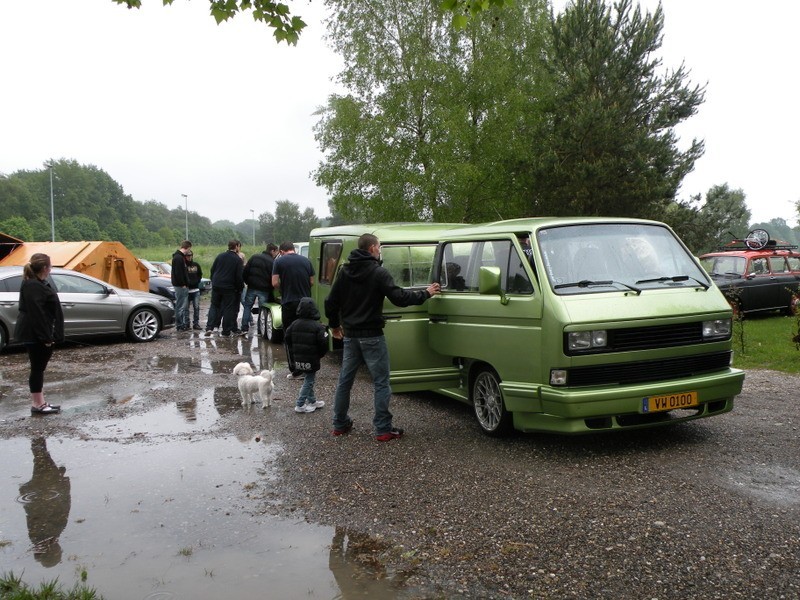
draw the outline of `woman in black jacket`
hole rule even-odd
[[[24,268],[19,301],[19,314],[15,328],[15,338],[25,344],[29,356],[31,367],[29,379],[29,386],[32,404],[31,413],[44,415],[60,413],[60,406],[47,404],[44,399],[43,389],[44,373],[53,351],[54,344],[63,340],[64,334],[64,320],[62,308],[56,291],[50,285],[47,280],[52,267],[49,256],[42,253],[35,253]]]

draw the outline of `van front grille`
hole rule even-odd
[[[725,351],[716,353],[657,360],[598,365],[572,368],[568,369],[567,385],[571,387],[616,384],[622,385],[683,378],[730,368],[731,351]]]

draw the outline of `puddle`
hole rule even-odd
[[[791,506],[800,504],[800,474],[797,470],[779,465],[750,465],[740,469],[726,473],[725,482],[728,487],[737,491],[746,493],[760,500],[776,504]]]
[[[386,580],[365,573],[354,556],[361,541],[344,530],[257,514],[272,486],[279,484],[269,471],[269,462],[280,448],[255,437],[242,441],[232,437],[194,441],[152,441],[148,444],[37,438],[0,441],[4,459],[0,465],[0,570],[23,574],[29,584],[57,579],[69,588],[86,572],[86,583],[108,598],[120,599],[217,598],[307,598],[404,597]],[[140,425],[135,420],[119,425],[126,432],[136,431]],[[149,424],[158,423],[158,414],[150,413]],[[202,422],[204,409],[197,412],[196,419]],[[100,421],[91,426],[104,428]]]

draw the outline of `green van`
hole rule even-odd
[[[311,234],[309,255],[318,276],[312,294],[321,308],[340,267],[363,233],[374,233],[382,242],[382,262],[402,287],[424,287],[439,280],[443,292],[417,307],[398,308],[387,301],[384,310],[393,391],[431,390],[473,405],[480,428],[490,436],[511,430],[575,433],[656,426],[726,413],[733,408],[733,398],[742,391],[744,372],[731,368],[731,308],[701,266],[667,225],[655,221],[615,218],[529,218],[476,225],[430,224],[358,225],[316,229]]]

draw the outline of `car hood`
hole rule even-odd
[[[136,290],[117,288],[115,288],[116,293],[121,297],[134,297],[151,299],[154,297],[159,299],[163,299],[164,297],[159,295],[148,292]]]

